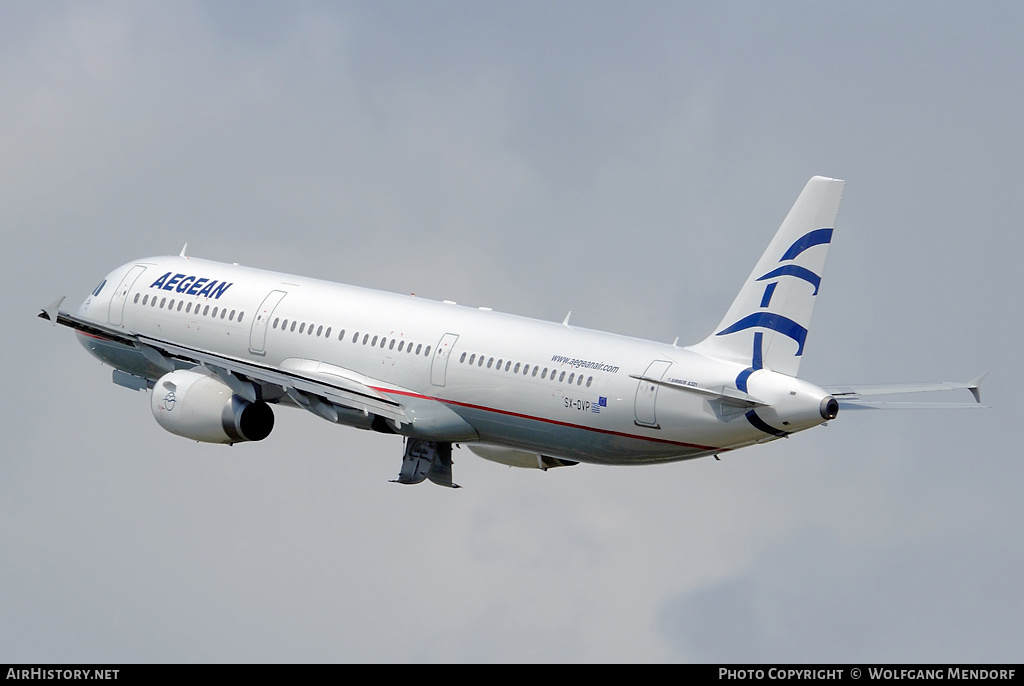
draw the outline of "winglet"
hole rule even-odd
[[[39,316],[47,319],[56,325],[58,317],[60,304],[62,304],[66,296],[62,296],[47,307],[43,308]]]
[[[987,375],[987,373],[983,373],[967,384],[967,387],[974,397],[977,403],[981,404],[980,390],[980,386],[982,382]]]

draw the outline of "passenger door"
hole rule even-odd
[[[672,362],[663,360],[656,360],[649,365],[638,385],[635,400],[635,421],[637,425],[655,428],[660,428],[657,421],[656,408],[656,403],[659,385],[654,380],[660,381]]]
[[[251,327],[249,349],[250,353],[258,355],[265,355],[265,342],[267,329],[275,309],[286,295],[286,291],[274,290],[267,295],[257,311]]]

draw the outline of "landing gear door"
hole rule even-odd
[[[431,383],[436,386],[444,386],[446,382],[446,371],[449,358],[454,345],[458,338],[458,334],[446,333],[439,342],[435,350],[432,362],[431,371]]]
[[[108,323],[114,326],[121,326],[123,319],[123,313],[128,294],[138,277],[145,271],[146,267],[141,265],[135,265],[124,277],[111,297],[108,313]]]
[[[650,380],[656,380],[660,381],[672,363],[664,360],[656,360],[649,365],[638,385],[635,400],[635,423],[640,426],[645,426],[655,428],[660,428],[657,421],[656,408],[656,402],[659,385]]]
[[[252,323],[249,348],[250,353],[258,355],[265,355],[266,332],[273,313],[277,306],[286,295],[286,291],[274,290],[268,294],[258,309]]]

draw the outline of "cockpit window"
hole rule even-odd
[[[92,292],[92,296],[98,296],[104,287],[108,280],[104,279]]]

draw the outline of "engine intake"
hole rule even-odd
[[[151,401],[153,415],[160,426],[171,433],[202,442],[231,444],[238,442],[264,440],[271,432],[274,425],[274,415],[269,405],[261,401],[251,403],[233,394],[232,390],[216,376],[203,370],[194,369],[170,372],[159,379],[154,386]]]

